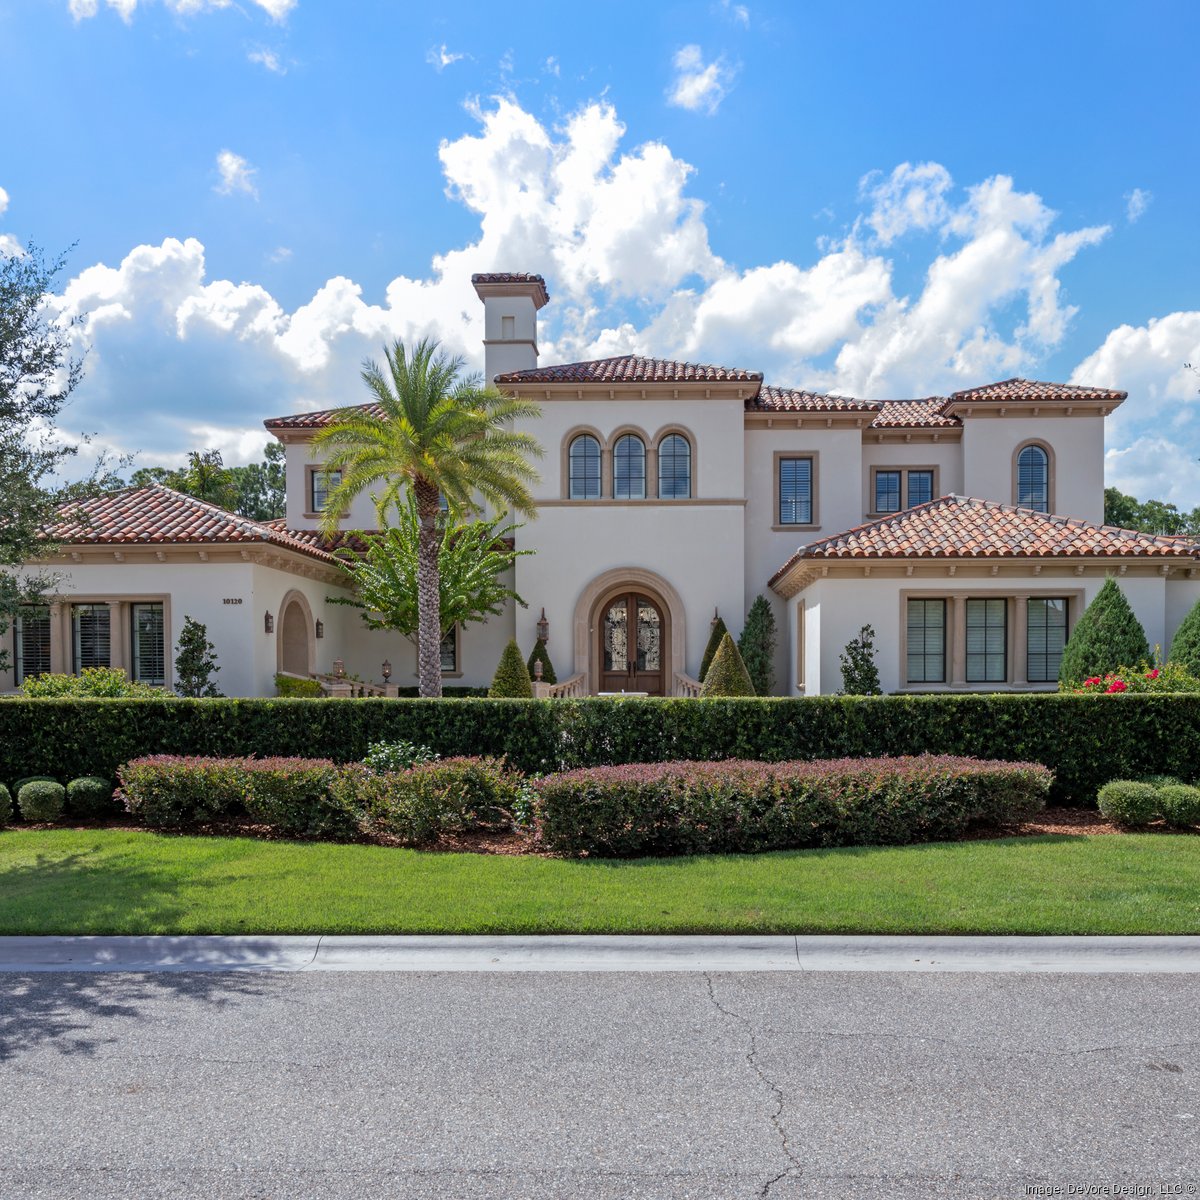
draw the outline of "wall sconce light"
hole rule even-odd
[[[315,637],[321,640],[324,636],[324,622],[318,619],[315,623]]]
[[[541,610],[541,615],[536,624],[537,637],[544,642],[548,642],[549,632],[549,623],[543,606]]]
[[[710,628],[715,628],[718,623],[719,619],[719,611],[717,607],[714,607],[714,616],[710,624]]]
[[[334,675],[339,679],[345,677],[345,667],[344,660],[338,658],[333,661],[333,667]]]
[[[381,670],[383,679],[385,683],[389,680],[392,673],[392,665],[389,661],[385,659],[382,664]]]
[[[266,611],[264,619],[264,629],[267,634],[274,632],[274,618],[270,611]]]

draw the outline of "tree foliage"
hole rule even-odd
[[[542,666],[541,682],[549,684],[557,684],[557,677],[544,640],[539,637],[527,661],[527,667],[531,678],[535,678],[535,663],[540,662]]]
[[[840,656],[840,662],[843,682],[841,695],[879,695],[882,691],[874,654],[874,631],[872,626],[864,625],[858,635],[847,644]]]
[[[412,639],[419,635],[418,591],[420,520],[416,498],[409,492],[400,502],[398,523],[375,533],[355,533],[364,549],[344,545],[334,553],[355,594],[350,597],[329,597],[330,602],[357,607],[367,628],[395,630]],[[533,553],[512,548],[511,538],[519,526],[507,525],[496,519],[459,524],[446,520],[439,521],[439,639],[457,624],[466,625],[501,613],[510,600],[525,606],[525,602],[502,578],[520,556]]]
[[[726,632],[720,641],[702,685],[700,694],[702,698],[735,697],[751,697],[755,695],[754,686],[738,648],[731,635]]]
[[[1156,535],[1179,536],[1200,536],[1200,506],[1188,512],[1180,512],[1175,504],[1152,500],[1141,502],[1134,497],[1123,493],[1114,487],[1107,487],[1104,492],[1105,508],[1104,520],[1106,524]]]
[[[133,472],[129,483],[139,487],[156,483],[209,502],[250,519],[262,521],[276,519],[286,514],[285,450],[279,443],[271,442],[265,447],[263,462],[226,468],[219,450],[190,451],[187,466],[174,470],[160,466],[140,468]],[[124,486],[119,479],[114,486]]]
[[[715,655],[723,639],[727,633],[727,628],[722,618],[716,616],[713,621],[710,634],[702,659],[698,679],[703,683]]]
[[[1149,661],[1150,649],[1144,629],[1115,579],[1109,577],[1082,615],[1071,632],[1061,660],[1059,678],[1060,686],[1077,686],[1085,679],[1117,671],[1120,667],[1131,667]]]
[[[769,601],[763,595],[759,595],[750,608],[738,645],[743,660],[757,695],[764,696],[772,694],[774,687],[774,658],[777,634],[774,613]]]
[[[537,507],[528,486],[539,478],[529,459],[543,455],[535,438],[514,428],[517,423],[540,416],[539,406],[482,385],[478,375],[463,375],[464,359],[441,352],[436,341],[423,339],[409,352],[399,339],[385,349],[386,371],[372,361],[365,362],[361,375],[372,400],[372,405],[342,410],[314,439],[314,450],[324,458],[327,470],[340,472],[340,481],[329,493],[321,529],[328,535],[336,534],[340,517],[362,493],[371,493],[383,526],[389,512],[400,509],[412,495],[418,520],[417,589],[418,625],[418,674],[423,697],[441,695],[439,595],[440,554],[444,544],[439,525],[440,500],[444,498],[452,521],[463,522],[486,511],[532,515]]]
[[[218,697],[222,695],[212,677],[221,669],[217,664],[215,645],[208,641],[206,626],[185,615],[178,643],[178,652],[175,661],[175,690],[181,695],[187,697]]]
[[[1185,617],[1176,631],[1171,643],[1168,657],[1170,662],[1184,668],[1190,675],[1200,677],[1200,601],[1198,601]]]
[[[488,694],[492,698],[532,698],[533,692],[530,675],[515,639],[510,639],[504,649]]]

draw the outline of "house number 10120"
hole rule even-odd
[[[223,604],[228,605],[241,605],[243,602],[242,598],[223,598]]]

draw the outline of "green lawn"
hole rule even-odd
[[[864,848],[621,862],[424,853],[369,846],[267,842],[241,838],[182,837],[130,831],[62,829],[0,832],[0,934],[456,932],[460,933],[675,932],[1200,933],[1200,837],[1147,835],[1025,838],[892,848]]]

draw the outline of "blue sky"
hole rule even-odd
[[[1015,374],[1123,386],[1131,397],[1110,424],[1108,479],[1129,491],[1200,505],[1200,378],[1182,367],[1200,360],[1200,162],[1194,92],[1200,9],[1189,3],[883,4],[806,5],[762,3],[419,5],[348,0],[29,0],[0,8],[0,99],[17,134],[0,149],[0,238],[58,248],[77,241],[59,309],[88,317],[77,329],[89,370],[66,422],[145,462],[176,462],[192,446],[218,445],[233,462],[259,453],[264,416],[356,398],[358,363],[391,337],[433,333],[481,366],[479,309],[468,284],[472,269],[542,270],[554,297],[543,315],[543,362],[632,351],[761,368],[774,381],[874,396],[930,395]]]

